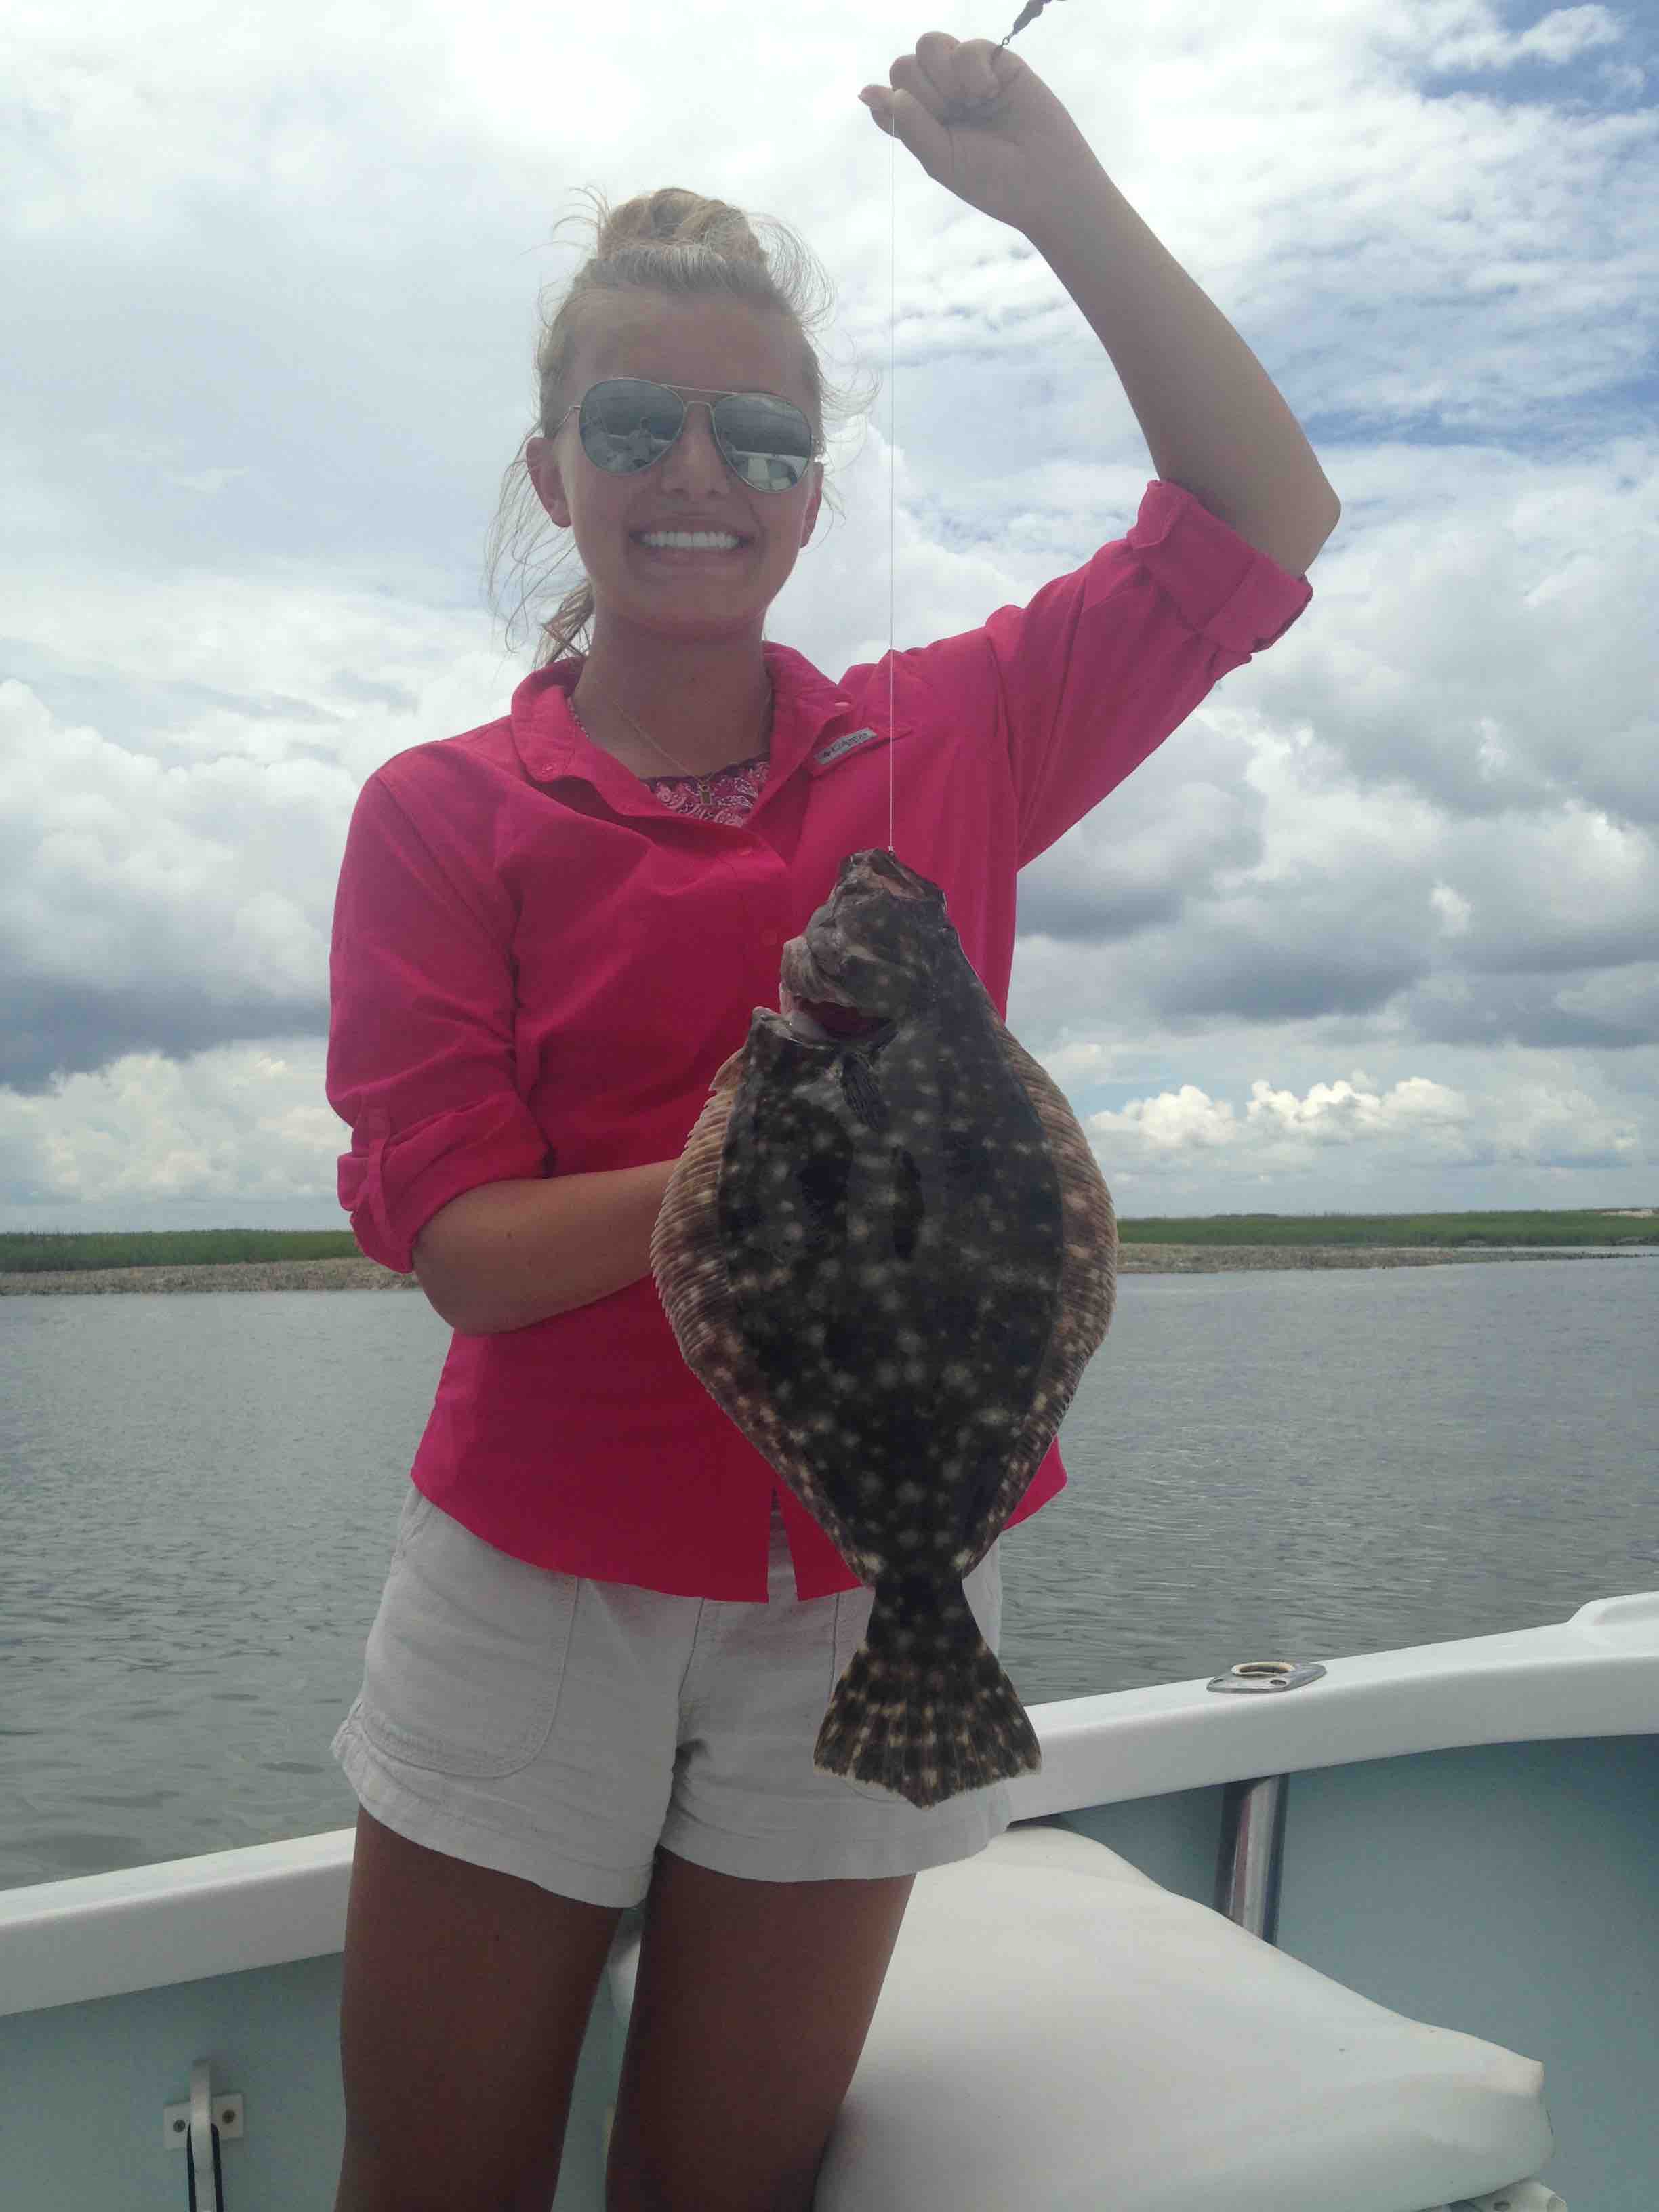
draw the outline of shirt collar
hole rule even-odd
[[[568,704],[584,664],[572,655],[532,673],[514,690],[509,720],[515,748],[527,775],[542,784],[572,776],[586,782],[610,803],[629,811],[655,810],[638,779],[586,737]],[[781,786],[819,741],[827,726],[848,711],[849,701],[799,652],[780,643],[763,641],[763,656],[774,688],[774,714],[769,750],[771,767],[762,803]]]

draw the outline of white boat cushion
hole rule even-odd
[[[972,1859],[919,1874],[864,2051],[819,2172],[814,2212],[1407,2212],[1481,2195],[1535,2171],[1553,2148],[1539,2063],[1468,2035],[1405,2019],[1244,1932],[1224,1915],[1164,1889],[1109,1849],[1070,1830],[1030,1825],[1012,1828]],[[608,1970],[612,2000],[626,2021],[637,1963],[639,1916],[627,1917]]]

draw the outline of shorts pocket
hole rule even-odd
[[[392,1556],[392,1566],[396,1565],[410,1540],[436,1509],[433,1502],[410,1482],[403,1502],[395,1537]]]
[[[1000,1652],[1002,1612],[1002,1586],[1000,1571],[1000,1539],[999,1535],[978,1565],[964,1579],[963,1589],[983,1638],[994,1654]]]
[[[544,1749],[556,1718],[580,1587],[580,1578],[531,1566],[494,1548],[416,1492],[405,1503],[388,1577],[367,1647],[359,1717],[365,1735],[380,1752],[403,1764],[458,1778],[500,1778],[526,1765]]]

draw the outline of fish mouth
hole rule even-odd
[[[834,982],[820,972],[804,935],[790,940],[783,951],[779,997],[780,1009],[793,1036],[805,1042],[837,1043],[868,1037],[889,1026],[885,1017],[865,1012],[836,989]]]
[[[907,917],[900,930],[899,957],[891,945],[894,902],[915,902],[935,908],[942,922],[945,907],[944,893],[883,848],[871,848],[849,854],[842,860],[831,896],[783,949],[779,1005],[793,1035],[803,1042],[835,1044],[866,1042],[893,1032],[896,1006],[914,996],[919,976],[908,971],[902,940],[918,924],[925,941],[932,916]],[[843,971],[865,977],[866,989],[887,1003],[878,1012],[860,1005],[844,981]]]
[[[863,1012],[842,1000],[823,998],[805,1000],[796,997],[787,983],[780,988],[780,1007],[793,1036],[804,1042],[835,1044],[866,1038],[890,1026],[884,1018]]]

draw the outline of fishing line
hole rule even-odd
[[[896,793],[895,669],[894,659],[896,581],[896,132],[890,101],[888,135],[890,139],[890,368],[889,380],[890,421],[889,454],[890,495],[890,642],[888,659],[890,688],[888,756],[890,793],[888,847],[889,854],[896,858],[894,831]],[[1012,37],[1041,14],[1049,0],[1029,0],[1000,46],[1007,48]]]
[[[890,182],[891,227],[890,242],[890,433],[889,449],[890,473],[890,700],[889,724],[890,811],[888,851],[896,859],[894,829],[896,778],[896,732],[894,718],[894,614],[896,587],[896,133],[890,109]]]

